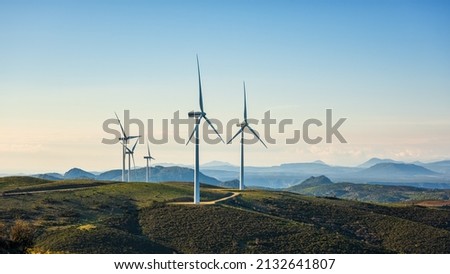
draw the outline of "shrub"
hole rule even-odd
[[[11,225],[9,236],[10,240],[14,243],[22,250],[24,250],[32,245],[34,241],[36,229],[35,228],[31,223],[21,220],[16,220],[12,226]]]

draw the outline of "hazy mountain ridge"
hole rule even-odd
[[[388,158],[382,159],[374,157],[363,163],[359,165],[358,166],[358,167],[363,168],[369,168],[377,164],[384,163],[396,163],[400,164],[401,163],[405,163],[401,161],[397,161],[392,159],[386,159]]]
[[[439,175],[439,173],[430,170],[424,167],[415,164],[395,163],[379,163],[357,173],[363,177],[382,178],[391,177],[389,178],[398,177],[424,176],[432,176]]]
[[[101,173],[98,175],[88,172],[78,168],[72,168],[63,175],[56,173],[49,173],[34,175],[34,177],[51,180],[81,179],[92,179],[106,181],[121,181],[122,177],[122,170],[120,169],[112,170]],[[193,180],[193,170],[189,168],[173,166],[168,167],[154,166],[151,169],[151,175],[150,182],[165,182],[169,181],[178,182],[188,182]],[[146,168],[139,168],[131,171],[130,181],[142,182],[146,180]],[[222,182],[212,177],[200,173],[200,179],[201,183],[219,186]],[[125,174],[125,179],[127,179],[128,169]]]
[[[367,168],[355,167],[333,166],[320,161],[305,163],[285,163],[277,166],[261,167],[245,166],[245,176],[246,185],[252,187],[277,188],[287,188],[311,177],[324,175],[334,181],[341,182],[366,183],[388,185],[405,185],[432,188],[450,188],[450,161],[443,161],[428,163],[421,163],[417,162],[409,164],[389,159],[372,158],[359,166],[375,164]],[[225,162],[215,161],[202,165],[200,170],[202,182],[219,186],[222,182],[232,181],[239,178],[239,167]],[[151,166],[151,181],[157,182],[168,181],[193,181],[193,168],[173,165],[168,166]],[[103,172],[97,175],[78,169],[73,169],[64,175],[56,173],[50,173],[35,175],[35,177],[52,180],[83,178],[93,178],[99,180],[106,180],[121,181],[121,170],[117,169]],[[131,171],[131,181],[145,181],[145,168],[139,168]]]
[[[335,181],[345,181],[359,183],[367,183],[396,184],[426,187],[433,188],[450,188],[450,175],[438,171],[444,171],[448,168],[450,173],[450,161],[440,161],[440,165],[434,163],[430,163],[425,167],[418,164],[408,164],[388,159],[379,159],[375,158],[366,162],[375,164],[367,168],[355,167],[334,166],[319,162],[305,163],[287,163],[276,166],[264,167],[255,167],[249,166],[245,167],[246,183],[249,186],[257,186],[273,188],[285,188],[296,184],[301,181],[305,180],[312,176],[318,176],[325,175]],[[202,172],[206,175],[211,176],[223,181],[235,179],[239,177],[239,167],[235,166],[224,165],[212,167],[203,167]],[[439,170],[435,167],[439,166]]]

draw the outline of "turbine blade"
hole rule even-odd
[[[138,135],[140,136],[128,136],[127,139],[141,138],[140,137],[142,136]]]
[[[150,150],[148,142],[147,142],[148,156],[151,157],[150,152]]]
[[[244,120],[246,123],[247,119],[247,105],[246,98],[247,98],[246,94],[246,90],[245,81],[243,82],[244,92]]]
[[[209,119],[205,116],[204,115],[206,122],[207,120],[207,122],[212,128],[219,137],[223,144],[224,142],[224,141],[218,132]]]
[[[196,56],[197,58],[197,65],[198,73],[199,89],[199,104],[201,112],[204,112],[203,105],[202,88],[201,81],[200,68],[199,64],[198,55]]]
[[[155,158],[151,157],[150,158],[150,159],[155,160],[157,160]]]
[[[253,130],[249,125],[245,126],[252,132],[263,145],[267,148],[266,144],[264,143],[255,130]]]
[[[127,139],[128,138],[126,134],[119,118],[116,112],[115,111],[115,115],[119,123],[124,139]]]
[[[229,144],[243,131],[243,128],[242,128],[226,143]]]
[[[196,131],[197,129],[198,131],[199,123],[197,123],[195,127],[194,128],[194,129],[191,134],[186,144],[187,145],[188,145],[193,136]]]
[[[132,148],[131,153],[134,153],[134,151],[138,142],[140,141],[138,140],[137,139],[133,147]]]
[[[135,170],[136,167],[135,164],[134,154],[132,152],[131,156],[133,161],[133,169]]]

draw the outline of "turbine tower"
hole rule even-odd
[[[267,148],[266,144],[262,141],[256,132],[252,129],[248,123],[247,118],[247,114],[246,91],[245,82],[243,83],[244,91],[244,118],[243,122],[237,125],[241,129],[226,143],[229,144],[240,134],[241,134],[241,139],[240,143],[241,145],[240,152],[241,150],[240,161],[240,173],[239,190],[243,190],[245,189],[244,178],[244,129],[247,128],[263,145]]]
[[[142,137],[140,136],[128,136],[125,131],[117,114],[116,112],[115,115],[119,123],[121,129],[122,135],[123,136],[119,138],[119,142],[120,140],[122,144],[122,182],[125,182],[126,158],[127,151],[128,149],[127,147],[128,141],[132,139]]]
[[[128,176],[127,181],[130,182],[131,164],[131,157],[133,161],[134,170],[135,168],[135,162],[134,155],[134,151],[137,145],[139,140],[136,140],[136,141],[134,145],[131,150],[127,147],[126,148],[126,154],[128,154]]]
[[[150,176],[150,175],[151,169],[150,171],[151,160],[157,160],[151,156],[150,150],[148,142],[147,143],[148,155],[143,158],[146,159],[146,182],[149,182]]]
[[[204,111],[202,92],[201,79],[199,62],[197,54],[197,69],[198,73],[199,95],[199,102],[200,112],[192,111],[188,113],[188,116],[195,119],[195,125],[194,129],[191,134],[186,145],[187,145],[195,134],[195,153],[194,176],[194,204],[200,204],[200,193],[199,170],[199,126],[203,117],[206,122],[207,122],[219,137],[222,142],[224,142],[222,138],[211,122],[207,117]]]

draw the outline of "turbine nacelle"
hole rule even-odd
[[[127,141],[135,138],[139,138],[142,136],[138,135],[140,136],[132,136],[120,137],[119,140],[122,141]]]
[[[243,128],[249,125],[248,124],[246,121],[242,121],[244,122],[238,123],[235,125],[238,127]]]
[[[203,116],[206,116],[206,113],[205,112],[197,111],[191,111],[188,113],[188,117],[191,118],[195,118],[197,119]]]

